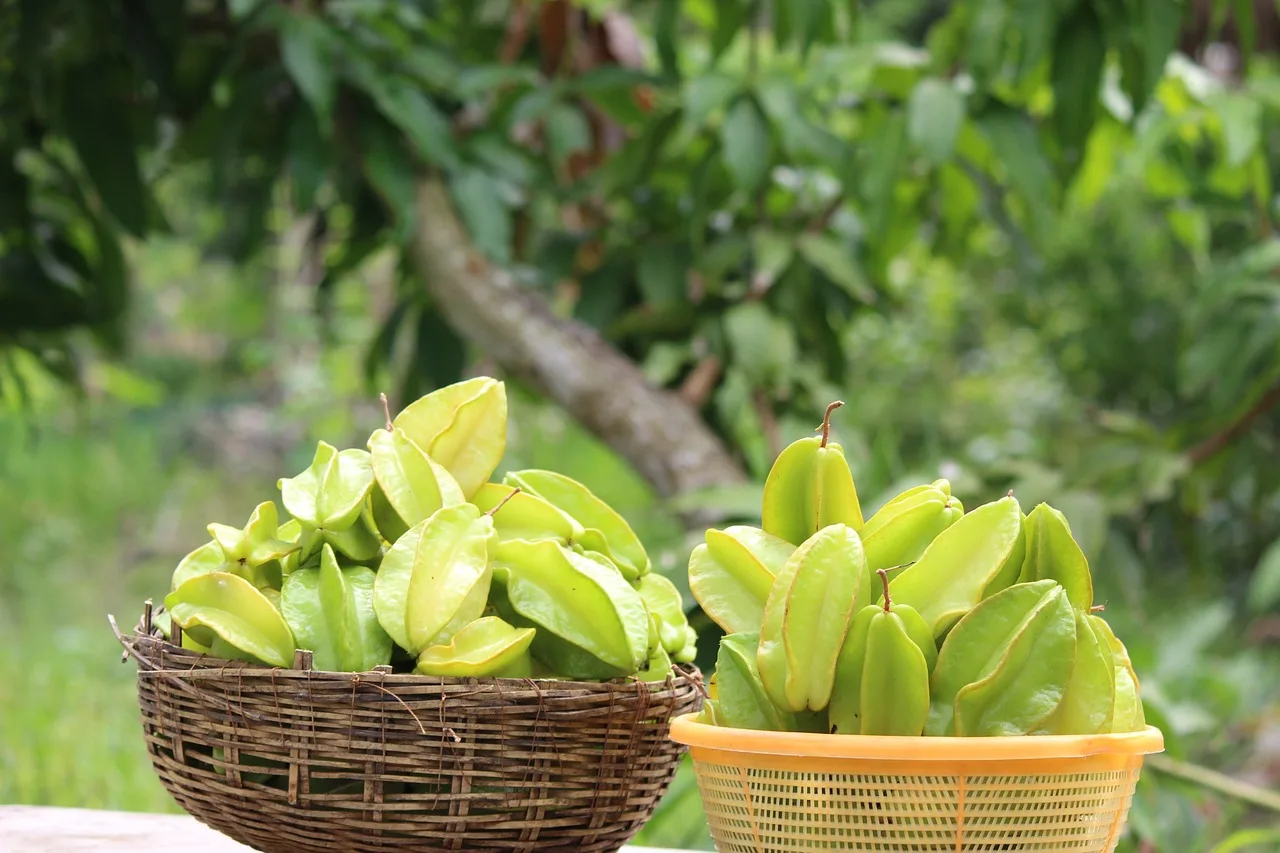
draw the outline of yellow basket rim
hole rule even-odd
[[[1106,754],[1138,755],[1162,752],[1164,748],[1163,732],[1151,725],[1138,732],[1089,735],[1036,735],[997,737],[930,737],[839,735],[752,730],[710,725],[696,721],[697,713],[687,713],[673,719],[670,728],[670,739],[694,748],[702,747],[719,751],[774,755],[826,757],[836,759],[873,759],[899,761],[997,761],[1078,758]]]

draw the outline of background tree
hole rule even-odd
[[[128,364],[139,288],[127,257],[140,242],[196,231],[209,264],[228,259],[246,272],[242,295],[198,322],[226,330],[272,311],[281,290],[307,289],[320,316],[341,323],[344,283],[389,260],[392,287],[356,297],[378,321],[361,365],[367,385],[403,402],[484,363],[558,405],[626,460],[689,525],[753,518],[764,473],[781,445],[813,429],[830,399],[845,399],[838,426],[870,508],[905,482],[946,475],[977,502],[1012,487],[1026,506],[1046,498],[1066,510],[1087,550],[1138,618],[1229,594],[1226,614],[1247,613],[1265,644],[1280,592],[1280,473],[1273,460],[1280,398],[1280,245],[1273,234],[1280,79],[1271,57],[1279,28],[1274,4],[1167,0],[883,0],[844,4],[813,0],[294,0],[0,1],[0,392],[20,401],[43,371],[73,384],[104,364]],[[1184,648],[1151,656],[1153,717],[1189,733],[1188,696],[1218,694],[1171,672]],[[257,360],[250,331],[224,352],[222,379]],[[284,271],[273,262],[284,231],[304,263]],[[1243,738],[1212,756],[1227,765]]]
[[[1216,80],[1178,57],[1225,30],[1244,59],[1273,42],[1274,10],[1238,20],[1239,5],[1171,0],[946,3],[891,0],[867,4],[719,2],[187,2],[24,3],[0,3],[9,58],[0,87],[4,251],[0,335],[63,377],[75,377],[75,330],[89,331],[105,356],[121,353],[129,287],[119,243],[167,228],[152,188],[163,175],[200,166],[203,188],[226,214],[214,250],[242,262],[259,252],[281,193],[293,216],[308,218],[321,312],[338,282],[381,248],[398,250],[404,283],[368,353],[371,379],[390,363],[402,399],[458,377],[471,346],[563,406],[670,497],[761,478],[778,447],[815,424],[827,402],[877,372],[884,354],[853,362],[845,345],[860,323],[900,312],[936,263],[1019,276],[1019,286],[980,284],[1000,318],[1037,326],[1072,357],[1056,359],[1073,392],[1133,422],[1079,418],[1069,427],[1120,447],[1106,471],[1078,470],[1079,486],[1125,480],[1138,490],[1114,515],[1143,511],[1207,477],[1256,457],[1232,453],[1276,402],[1276,322],[1252,278],[1269,267],[1272,184],[1267,127],[1276,92],[1270,78]],[[1075,287],[1133,262],[1111,217],[1165,217],[1173,234],[1156,251],[1202,274],[1161,288],[1131,269],[1109,292]],[[1267,540],[1244,535],[1225,563],[1251,565]],[[1168,520],[1171,537],[1204,512],[1184,499]],[[879,415],[858,421],[873,446],[878,426],[922,432]],[[979,471],[994,489],[1020,484],[1011,472]],[[936,425],[931,440],[952,447],[968,438]],[[1142,336],[1137,352],[1107,343]],[[1112,204],[1132,190],[1141,203]]]

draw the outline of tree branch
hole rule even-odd
[[[627,460],[664,496],[670,497],[698,489],[744,482],[746,477],[720,441],[694,410],[674,394],[650,385],[638,367],[587,326],[554,316],[544,298],[520,286],[506,271],[491,265],[478,253],[452,205],[445,187],[437,178],[424,178],[418,185],[418,227],[409,247],[416,272],[446,318],[458,331],[515,376],[540,389]]]
[[[1145,760],[1157,771],[1174,776],[1259,807],[1280,813],[1280,794],[1204,767],[1157,754],[1146,756]]]
[[[1194,465],[1203,463],[1223,450],[1232,442],[1250,429],[1256,421],[1280,404],[1280,382],[1270,388],[1255,404],[1224,429],[1187,451],[1186,457]]]

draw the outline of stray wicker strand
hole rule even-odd
[[[705,694],[697,668],[680,666],[662,683],[623,679],[605,683],[434,677],[392,673],[387,666],[363,674],[311,671],[309,653],[300,652],[291,670],[214,659],[174,645],[152,632],[149,607],[135,633],[125,635],[111,624],[126,653],[138,662],[138,702],[148,753],[161,782],[182,807],[200,821],[249,846],[262,851],[532,851],[569,850],[584,853],[616,851],[636,834],[667,790],[686,748],[668,738],[670,719],[699,709]]]

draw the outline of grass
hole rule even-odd
[[[80,624],[60,629],[50,643],[37,647],[35,642],[24,648],[5,636],[0,654],[0,715],[5,719],[4,734],[0,736],[0,802],[159,812],[178,810],[153,773],[145,755],[134,697],[133,672],[112,659],[112,650],[102,643],[101,631],[93,632],[86,614],[76,614]]]
[[[126,629],[136,621],[144,598],[164,595],[172,568],[213,518],[234,517],[249,499],[247,487],[164,451],[167,437],[158,428],[114,421],[94,425],[89,434],[48,432],[35,437],[23,434],[12,422],[0,423],[1,538],[9,559],[0,566],[0,754],[0,802],[173,812],[177,808],[154,776],[144,750],[135,697],[135,668],[120,662],[120,651],[105,616],[111,612]]]

